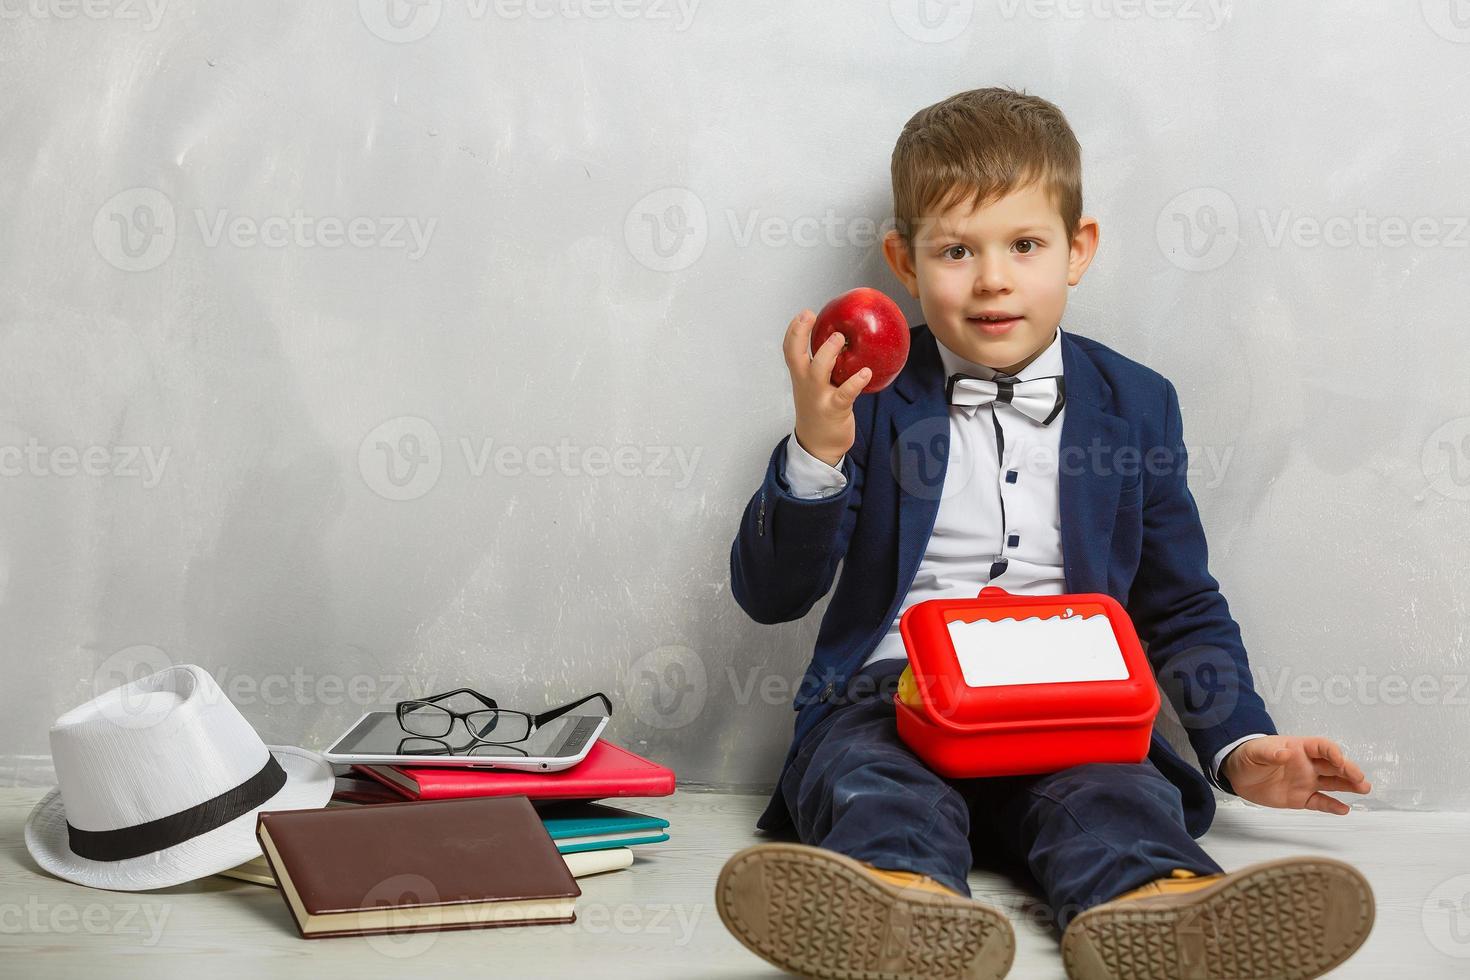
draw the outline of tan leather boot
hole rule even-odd
[[[824,978],[912,978],[919,980],[995,980],[1005,975],[1014,960],[1015,938],[1010,923],[1000,911],[959,894],[930,877],[901,869],[880,869],[828,849],[793,843],[764,843],[739,851],[724,864],[716,885],[716,905],[724,926],[748,949],[789,973]]]
[[[1062,940],[1064,964],[1070,980],[1211,980],[1222,977],[1255,977],[1296,980],[1319,977],[1348,959],[1365,941],[1372,928],[1375,911],[1373,895],[1367,880],[1352,866],[1330,858],[1301,856],[1262,862],[1228,874],[1199,876],[1181,869],[1077,915],[1069,923]]]

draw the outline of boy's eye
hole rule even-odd
[[[1016,241],[1018,248],[1023,245],[1028,246],[1020,250],[1020,254],[1027,255],[1031,254],[1040,243],[1033,239],[1025,238]],[[957,259],[962,257],[953,254],[956,249],[966,252],[969,251],[967,246],[957,244],[946,247],[943,253],[947,258]]]

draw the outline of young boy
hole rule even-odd
[[[727,927],[749,949],[787,971],[824,977],[1001,977],[1014,959],[1014,933],[1002,913],[970,898],[966,876],[976,857],[1013,862],[1031,873],[1059,930],[1068,977],[1098,978],[1317,977],[1350,957],[1370,932],[1375,908],[1367,880],[1347,863],[1314,856],[1287,857],[1226,873],[1197,844],[1214,817],[1212,785],[1259,804],[1346,814],[1349,807],[1325,792],[1370,792],[1362,770],[1327,738],[1280,736],[1253,687],[1240,632],[1208,568],[1205,537],[1190,490],[1177,392],[1166,377],[1060,325],[1070,287],[1079,283],[1098,246],[1098,222],[1081,214],[1080,147],[1060,110],[1041,98],[992,87],[961,93],[919,112],[907,124],[891,157],[896,226],[884,239],[885,257],[928,320],[912,329],[909,360],[892,386],[864,396],[865,372],[836,387],[829,380],[840,337],[807,354],[813,318],[806,310],[790,324],[783,341],[795,402],[795,431],[777,445],[731,549],[732,591],[754,620],[768,625],[798,619],[829,591],[840,561],[844,566],[796,700],[795,736],[759,829],[794,833],[801,843],[763,843],[731,856],[717,881],[717,906]],[[897,626],[902,611],[923,599],[973,597],[989,583],[1021,594],[1108,593],[1125,605],[1201,765],[1186,764],[1157,732],[1141,764],[1087,764],[1037,776],[949,779],[930,771],[897,735],[892,697],[907,656]]]

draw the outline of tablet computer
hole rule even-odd
[[[583,760],[610,720],[607,714],[564,714],[542,725],[521,742],[502,744],[475,742],[459,724],[441,739],[410,735],[401,728],[394,711],[369,712],[322,754],[327,761],[337,764],[383,764],[467,767],[545,771],[564,770]]]

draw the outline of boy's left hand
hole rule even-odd
[[[1302,808],[1340,815],[1350,812],[1348,805],[1326,794],[1324,790],[1367,794],[1372,788],[1361,769],[1349,759],[1338,745],[1328,738],[1268,735],[1245,742],[1227,756],[1220,770],[1238,796],[1261,805],[1282,808]]]

